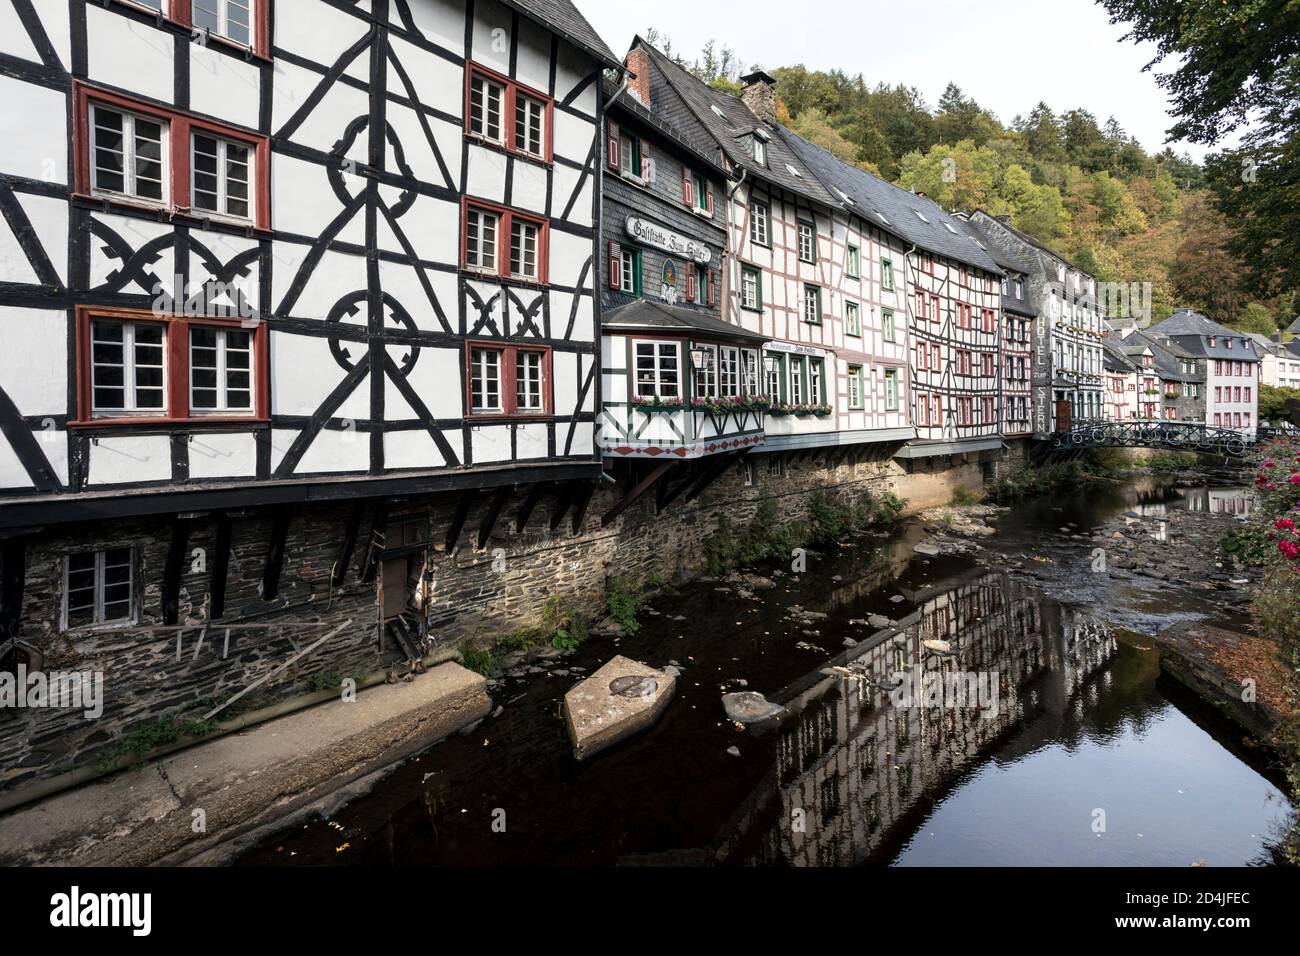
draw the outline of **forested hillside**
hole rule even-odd
[[[1124,129],[1120,117],[1099,118],[1083,109],[1028,102],[1024,113],[1005,121],[982,107],[952,82],[933,106],[907,84],[870,86],[861,75],[844,71],[818,72],[795,65],[765,69],[778,79],[779,117],[789,128],[836,155],[904,187],[924,192],[948,209],[1010,216],[1013,223],[1104,281],[1152,283],[1152,321],[1159,321],[1178,307],[1193,307],[1228,325],[1272,335],[1295,320],[1300,297],[1283,283],[1261,283],[1230,250],[1235,229],[1217,206],[1202,166],[1168,148],[1151,156]],[[738,94],[741,65],[735,53],[711,43],[694,59],[680,57],[667,38],[651,30],[647,37],[715,87]]]

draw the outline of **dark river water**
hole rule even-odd
[[[969,865],[1270,865],[1293,812],[1267,754],[1162,675],[1149,636],[1180,617],[1216,617],[1217,608],[1086,573],[1093,543],[1051,533],[1072,525],[1083,533],[1123,511],[1188,507],[1234,514],[1250,507],[1246,491],[1103,487],[1021,505],[1005,516],[990,547],[1009,555],[1036,555],[1051,572],[1032,582],[963,558],[922,558],[911,550],[924,534],[914,523],[892,538],[863,537],[810,559],[807,574],[778,576],[778,586],[747,599],[703,581],[655,599],[639,634],[619,640],[593,639],[555,668],[597,668],[616,653],[659,667],[675,662],[682,670],[674,702],[652,730],[580,765],[573,758],[559,707],[575,677],[541,675],[511,680],[494,696],[506,709],[468,735],[454,737],[400,767],[372,792],[337,811],[271,838],[241,857],[245,865]],[[740,688],[762,692],[792,714],[774,731],[742,731],[726,720],[719,697]],[[965,701],[932,690],[944,675],[966,674],[985,694]],[[913,702],[889,691],[897,674],[909,675]],[[809,625],[787,614],[794,605],[828,616]],[[898,623],[883,634],[865,621],[882,614]]]

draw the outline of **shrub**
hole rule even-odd
[[[637,617],[644,603],[644,597],[640,587],[631,579],[623,577],[614,577],[609,579],[606,590],[606,608],[611,618],[629,634],[636,634],[641,627]]]
[[[949,504],[954,507],[962,507],[980,504],[985,500],[985,492],[981,490],[976,490],[963,487],[959,487],[954,493]]]

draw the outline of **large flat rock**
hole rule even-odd
[[[0,864],[117,866],[181,862],[321,799],[345,785],[392,764],[483,718],[492,708],[483,677],[449,662],[410,682],[367,689],[351,703],[339,701],[321,705],[195,747],[19,809],[0,818]]]
[[[675,692],[675,676],[620,656],[613,659],[567,693],[564,700],[566,722],[577,760],[584,760],[653,725],[666,710]]]

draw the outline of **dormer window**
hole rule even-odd
[[[803,178],[801,172],[790,164],[786,164],[786,167],[790,174],[797,178]]]
[[[914,214],[923,222],[928,224],[929,222],[928,218],[921,212],[917,209],[913,209]]]
[[[763,166],[767,167],[767,143],[760,137],[756,134],[753,139],[753,155],[755,162]]]
[[[1210,348],[1216,347],[1216,343],[1217,341],[1216,337],[1209,337],[1208,342]]]

